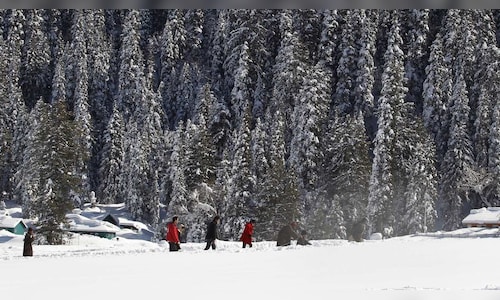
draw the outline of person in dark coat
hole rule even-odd
[[[177,215],[172,218],[172,222],[168,223],[167,230],[166,240],[168,241],[169,245],[169,251],[177,251],[181,249],[180,245],[179,232],[178,228],[177,227],[178,219]]]
[[[210,247],[214,250],[216,249],[216,245],[215,242],[218,237],[217,234],[217,225],[220,219],[220,217],[219,216],[215,216],[212,221],[208,224],[207,229],[207,231],[205,239],[207,243],[205,248],[203,249],[207,251]]]
[[[251,249],[252,245],[252,239],[254,228],[255,221],[256,220],[252,219],[250,221],[245,224],[245,227],[241,236],[239,240],[243,242],[243,248],[247,248],[246,247],[247,244]]]
[[[23,256],[33,256],[33,251],[32,244],[34,240],[34,235],[32,227],[31,229],[30,227],[25,235],[24,239],[23,252]]]
[[[311,245],[311,244],[307,239],[307,233],[304,229],[303,231],[302,229],[301,234],[297,240],[297,245]]]
[[[277,246],[287,246],[291,244],[291,238],[296,239],[300,238],[296,231],[297,227],[297,223],[295,222],[290,222],[292,223],[286,225],[279,231],[277,239]]]

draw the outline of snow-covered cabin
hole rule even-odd
[[[489,208],[472,209],[467,217],[462,220],[462,224],[468,227],[489,227],[487,228],[496,227],[500,227],[500,207],[487,207]]]
[[[120,231],[119,227],[108,222],[99,220],[90,219],[79,214],[67,214],[66,217],[69,222],[69,226],[68,231],[76,233],[88,234],[106,238],[110,239],[115,237],[116,233]]]
[[[28,227],[24,221],[20,218],[15,218],[8,216],[0,216],[0,230],[4,229],[15,234],[21,235],[25,233]]]
[[[118,217],[112,214],[108,214],[102,221],[106,221],[123,229],[130,229],[136,232],[138,232],[141,228],[140,223],[126,219],[127,218]]]

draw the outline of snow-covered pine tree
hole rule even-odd
[[[120,63],[118,85],[118,91],[116,103],[117,108],[124,116],[125,126],[128,123],[132,115],[136,111],[136,107],[142,99],[145,88],[144,58],[139,44],[140,38],[138,33],[139,23],[138,19],[140,14],[138,10],[131,10],[126,12],[124,23],[123,37],[120,52]]]
[[[81,194],[72,193],[73,200],[83,206],[83,202],[89,202],[86,198],[90,193],[91,187],[90,188],[89,169],[87,163],[91,155],[92,147],[92,121],[89,109],[89,93],[88,95],[89,83],[87,45],[86,39],[88,35],[86,30],[87,26],[86,12],[82,10],[77,10],[74,15],[72,31],[72,37],[70,61],[69,64],[75,67],[74,73],[75,89],[73,94],[74,98],[69,102],[74,104],[73,109],[76,121],[81,130],[80,142],[84,150],[85,155],[81,157],[83,160],[79,162],[79,166],[77,171],[82,178]]]
[[[135,178],[136,190],[139,196],[140,214],[137,218],[155,227],[159,220],[159,203],[160,203],[158,171],[161,165],[161,148],[164,144],[162,138],[163,138],[162,121],[160,105],[160,97],[152,89],[153,82],[152,81],[153,73],[151,68],[149,68],[146,77],[146,84],[142,100],[138,103],[137,108],[133,115],[132,121],[137,124],[140,137],[138,160],[139,167],[138,172],[132,173]]]
[[[13,195],[14,199],[17,203],[22,205],[22,210],[24,218],[35,218],[36,216],[33,211],[33,203],[37,196],[40,180],[39,161],[38,161],[40,154],[39,144],[35,143],[37,136],[37,132],[39,132],[42,125],[40,121],[44,112],[42,110],[45,104],[43,101],[39,101],[29,115],[25,115],[25,125],[23,139],[25,146],[17,155],[20,159],[17,172],[13,174],[13,183],[17,184],[13,187]]]
[[[206,121],[212,138],[212,142],[215,148],[216,152],[216,158],[221,159],[226,148],[227,148],[230,135],[232,127],[231,122],[231,112],[227,106],[225,101],[215,97],[213,105],[209,106],[208,116]]]
[[[167,206],[167,220],[176,215],[182,220],[189,214],[188,205],[188,193],[185,175],[185,168],[186,164],[185,161],[186,157],[185,155],[186,151],[184,122],[181,122],[175,131],[172,142],[173,143],[172,150],[170,157],[170,167],[169,171],[170,179],[172,185],[171,190],[170,199]]]
[[[66,223],[66,214],[74,207],[70,197],[72,191],[81,192],[77,189],[81,186],[82,177],[77,171],[84,152],[84,147],[80,143],[81,129],[67,110],[66,102],[56,101],[51,107],[47,104],[40,102],[40,107],[37,111],[39,124],[36,128],[33,142],[36,148],[32,162],[39,173],[39,180],[33,188],[36,192],[35,199],[31,206],[31,211],[36,221],[39,234],[44,237],[48,244],[64,244],[64,232],[61,226]]]
[[[21,165],[25,159],[24,154],[28,141],[26,137],[29,132],[29,126],[30,122],[20,86],[21,48],[23,43],[22,36],[24,36],[24,27],[25,17],[22,10],[12,10],[10,17],[7,19],[10,25],[6,40],[7,46],[6,77],[7,81],[6,92],[9,104],[7,113],[12,117],[12,122],[10,129],[12,133],[12,141],[10,153],[12,154],[12,162],[11,171],[13,175],[12,180],[12,199],[19,204],[24,204],[27,200],[26,186],[24,186],[20,183],[25,179],[23,173],[24,171]]]
[[[227,19],[228,23],[224,30],[228,30],[225,35],[226,39],[223,45],[224,58],[222,69],[224,75],[223,90],[223,94],[227,95],[233,91],[237,74],[237,70],[240,66],[241,57],[243,52],[246,52],[247,59],[251,59],[248,50],[248,42],[252,34],[251,23],[256,21],[255,14],[257,10],[230,9],[228,12]],[[243,46],[247,48],[246,50],[242,50]],[[231,100],[228,101],[231,105]]]
[[[320,63],[311,70],[309,75],[304,77],[302,88],[297,97],[297,103],[294,110],[293,119],[293,126],[295,133],[292,138],[288,163],[298,177],[298,181],[300,192],[302,196],[301,212],[306,218],[315,214],[312,209],[314,201],[309,193],[315,190],[318,184],[320,167],[323,157],[322,147],[321,146],[323,133],[323,129],[328,119],[328,113],[330,101],[330,95],[329,91],[331,75],[323,65]]]
[[[183,223],[187,225],[187,234],[188,240],[197,241],[202,241],[204,238],[203,231],[206,229],[205,222],[212,217],[216,208],[216,204],[214,200],[215,168],[215,152],[205,120],[205,115],[199,115],[196,124],[188,120],[186,127],[185,139],[184,168],[184,175],[187,193],[187,208],[188,212]]]
[[[362,18],[362,10],[350,10],[346,12],[346,20],[343,26],[340,45],[338,49],[342,52],[336,72],[337,78],[333,100],[334,109],[338,112],[341,117],[354,111],[354,98],[356,79],[356,74],[358,74],[357,67],[359,51],[357,42],[361,31],[360,27],[363,21]]]
[[[402,40],[400,33],[399,13],[395,11],[392,15],[392,25],[388,35],[388,47],[384,56],[384,71],[382,75],[382,85],[381,94],[378,104],[378,128],[374,143],[374,155],[369,190],[369,195],[367,211],[368,229],[367,233],[380,232],[387,236],[393,235],[397,208],[399,199],[395,198],[404,186],[403,178],[397,176],[396,171],[402,171],[397,168],[398,155],[403,155],[397,151],[403,149],[404,145],[398,145],[398,133],[401,137],[404,131],[406,110],[404,103],[407,91],[404,75],[404,54],[401,48]]]
[[[264,122],[259,119],[257,119],[256,124],[252,132],[251,137],[252,141],[251,142],[252,166],[252,172],[255,176],[257,181],[260,181],[264,175],[268,172],[269,166],[267,155],[267,147],[268,137]]]
[[[91,189],[99,194],[98,190],[101,183],[100,169],[101,159],[102,149],[106,143],[103,136],[113,111],[113,103],[114,91],[111,90],[113,80],[112,67],[113,46],[112,41],[106,30],[106,12],[101,8],[96,10],[88,10],[86,16],[87,28],[87,47],[88,83],[88,101],[92,124],[92,148],[91,159],[89,162],[89,177]]]
[[[203,31],[205,10],[199,9],[190,9],[186,11],[184,16],[184,20],[186,35],[186,39],[185,41],[186,45],[185,56],[190,60],[194,61],[198,61],[201,57],[202,53],[201,54],[202,45],[204,38]]]
[[[6,192],[10,190],[9,182],[11,173],[11,154],[12,134],[12,116],[8,113],[11,109],[7,92],[8,81],[7,80],[7,66],[8,58],[6,57],[7,47],[4,39],[0,39],[0,106],[4,108],[0,113],[0,192]]]
[[[475,160],[479,168],[486,168],[488,164],[488,154],[490,130],[492,122],[492,113],[494,106],[493,100],[497,95],[491,92],[498,83],[498,78],[494,78],[495,71],[492,70],[498,62],[498,56],[494,55],[498,48],[496,47],[495,25],[491,11],[480,11],[472,15],[472,25],[476,27],[478,33],[477,44],[474,50],[477,64],[475,63],[473,84],[469,98],[473,97],[475,101],[471,101],[471,107],[474,111],[474,115],[471,117],[473,121],[473,132],[472,141]]]
[[[120,175],[122,167],[124,156],[123,140],[124,128],[123,120],[121,114],[114,108],[113,112],[103,133],[102,143],[103,143],[100,155],[101,158],[99,168],[99,179],[100,185],[98,186],[96,195],[99,202],[105,204],[112,204],[121,202],[123,199],[120,191],[122,186],[120,183],[121,177]]]
[[[162,33],[162,44],[161,46],[162,50],[161,54],[162,70],[162,79],[167,79],[163,76],[169,74],[171,68],[176,66],[178,62],[183,59],[185,50],[187,46],[186,43],[186,30],[184,24],[184,15],[182,10],[178,9],[175,9],[170,11]]]
[[[371,163],[369,156],[369,147],[362,112],[354,116],[349,115],[343,118],[331,119],[325,130],[322,145],[324,156],[321,166],[321,177],[316,199],[315,220],[312,224],[316,227],[311,234],[316,238],[346,238],[349,230],[354,223],[365,217],[368,197],[368,187],[365,182],[369,182]]]
[[[255,232],[256,239],[263,240],[274,240],[278,231],[283,225],[288,224],[299,217],[299,197],[296,177],[292,170],[285,167],[285,154],[284,127],[283,114],[279,111],[271,114],[271,110],[267,109],[265,124],[269,124],[269,140],[267,145],[268,163],[269,167],[262,177],[257,178],[255,193],[255,199],[257,207],[257,211],[256,218],[258,222],[259,230]]]
[[[107,120],[110,116],[112,112],[112,98],[110,94],[110,83],[112,55],[112,46],[111,41],[106,32],[106,18],[104,10],[99,9],[87,11],[87,30],[88,34],[87,39],[87,51],[88,57],[87,62],[89,69],[89,84],[88,89],[90,109],[95,124],[95,128],[103,131],[107,124]]]
[[[306,49],[298,37],[297,33],[293,28],[293,21],[291,11],[285,10],[281,12],[279,31],[280,31],[281,40],[276,59],[276,62],[273,67],[273,80],[274,84],[272,89],[271,108],[272,114],[278,111],[283,112],[285,149],[288,149],[292,136],[292,117],[294,108],[296,104],[296,99],[300,89],[306,68]]]
[[[423,109],[422,116],[424,125],[430,133],[436,144],[437,160],[439,163],[444,156],[446,150],[447,144],[449,125],[449,121],[446,116],[448,109],[448,102],[451,95],[451,85],[452,81],[451,66],[449,60],[445,58],[445,51],[442,34],[438,32],[431,46],[430,53],[429,62],[426,68],[426,77],[423,84]]]
[[[337,48],[340,42],[341,32],[341,28],[340,24],[341,20],[341,16],[337,10],[327,10],[322,11],[322,18],[321,35],[318,47],[318,58],[329,68],[332,73],[336,70],[337,66],[338,58]]]
[[[452,94],[449,104],[450,122],[449,137],[446,152],[441,167],[443,177],[440,188],[440,198],[442,202],[441,210],[438,210],[444,223],[443,228],[447,230],[458,229],[464,216],[464,208],[467,207],[467,198],[468,190],[465,190],[461,185],[473,169],[473,160],[472,149],[468,124],[470,110],[464,74],[463,66],[459,58],[456,64]]]
[[[299,37],[302,42],[307,50],[308,62],[312,64],[318,62],[318,47],[321,37],[321,15],[320,11],[313,9],[297,9],[293,11],[294,25],[297,29],[299,33]]]
[[[257,206],[254,197],[255,181],[255,177],[252,173],[251,138],[251,114],[250,105],[248,102],[241,123],[238,129],[234,131],[233,135],[231,167],[227,184],[228,185],[226,198],[224,200],[224,208],[221,214],[221,233],[225,238],[232,239],[238,239],[245,222],[251,217],[255,215]]]
[[[500,102],[497,97],[495,102],[493,102],[491,131],[489,137],[488,162],[488,169],[494,179],[492,188],[488,198],[491,199],[492,204],[496,206],[500,205],[500,183]],[[498,83],[491,86],[491,90],[492,96],[496,96],[500,94],[500,77],[500,72],[497,64],[492,64],[488,71],[494,73],[490,77],[493,82]],[[495,47],[495,55],[497,58],[497,62],[500,61],[500,53],[499,49]]]
[[[373,91],[374,79],[373,75],[375,66],[373,57],[375,53],[375,40],[377,32],[376,19],[377,15],[369,11],[361,10],[360,13],[360,17],[361,27],[359,40],[356,41],[359,52],[356,64],[356,76],[354,79],[355,84],[354,91],[354,106],[353,113],[358,116],[361,111],[365,118],[370,118],[373,116],[374,102]]]
[[[186,132],[185,141],[186,145],[185,162],[185,171],[186,183],[188,191],[192,192],[198,187],[203,184],[213,184],[215,171],[214,158],[214,151],[206,124],[204,116],[200,116],[197,125],[190,121],[189,120],[186,126]]]
[[[224,75],[223,66],[225,59],[224,45],[227,38],[229,22],[228,21],[228,14],[227,10],[218,10],[214,18],[213,32],[211,41],[210,46],[210,51],[206,54],[209,55],[209,64],[210,66],[209,71],[210,77],[212,80],[211,84],[215,94],[218,98],[222,96],[224,87],[223,83],[224,81]]]
[[[407,17],[406,19],[407,35],[406,33],[407,43],[405,70],[405,76],[407,80],[408,92],[406,101],[413,104],[417,114],[421,114],[423,109],[423,104],[422,97],[423,93],[422,89],[425,78],[425,67],[428,63],[429,41],[429,10],[423,9],[412,9],[404,13]]]
[[[253,94],[251,86],[250,67],[252,63],[249,56],[249,50],[247,42],[244,42],[240,49],[241,51],[239,55],[238,67],[234,71],[234,81],[230,99],[230,106],[232,111],[233,121],[233,128],[239,128],[244,121],[243,118],[245,117],[246,109],[252,106],[252,100],[251,95]]]
[[[198,88],[198,82],[199,72],[198,67],[194,64],[185,62],[182,66],[177,78],[176,96],[172,105],[174,111],[173,118],[174,128],[178,125],[180,121],[187,122],[188,119],[192,119],[196,104],[195,104]]]
[[[402,165],[405,170],[408,181],[404,194],[404,203],[401,207],[401,216],[398,220],[398,230],[397,234],[401,235],[432,231],[434,227],[437,215],[435,204],[435,200],[437,197],[437,185],[438,181],[437,177],[435,148],[434,142],[420,120],[416,119],[410,119],[411,128],[408,132],[407,140],[408,148],[407,152],[409,156],[402,160]]]
[[[43,15],[43,10],[37,9],[25,10],[26,16],[24,42],[22,45],[22,52],[19,81],[23,94],[24,100],[29,109],[32,109],[37,101],[41,98],[45,101],[50,98],[50,83],[52,79],[52,73],[50,68],[51,62],[51,56],[49,42],[46,29],[45,31],[46,22]]]

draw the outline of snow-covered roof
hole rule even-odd
[[[21,222],[23,223],[26,228],[27,226],[21,218],[15,218],[7,216],[0,216],[0,227],[3,228],[14,228]]]
[[[496,224],[500,224],[500,207],[487,207],[489,208],[472,209],[469,215],[463,219],[462,223],[465,225],[476,224],[482,224],[487,225]]]
[[[119,222],[120,226],[130,226],[134,227],[138,229],[147,229],[147,226],[140,222],[127,219],[128,218],[118,217]]]
[[[69,230],[76,232],[82,232],[117,233],[120,229],[120,228],[108,222],[99,220],[91,219],[78,214],[67,214],[66,216],[69,222]]]

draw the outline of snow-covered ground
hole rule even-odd
[[[10,299],[22,297],[57,300],[98,299],[177,299],[323,299],[418,300],[422,299],[451,300],[500,300],[500,261],[497,257],[500,250],[500,237],[498,229],[462,229],[452,232],[441,232],[418,236],[410,236],[357,243],[340,240],[313,241],[311,246],[292,246],[277,248],[274,242],[255,242],[253,248],[242,249],[240,242],[218,241],[218,249],[203,251],[204,243],[183,243],[181,252],[168,252],[168,245],[135,238],[125,238],[127,232],[123,229],[118,235],[118,239],[109,239],[77,234],[70,244],[58,246],[34,245],[34,257],[22,257],[22,236],[16,236],[4,230],[0,232],[0,299]]]

